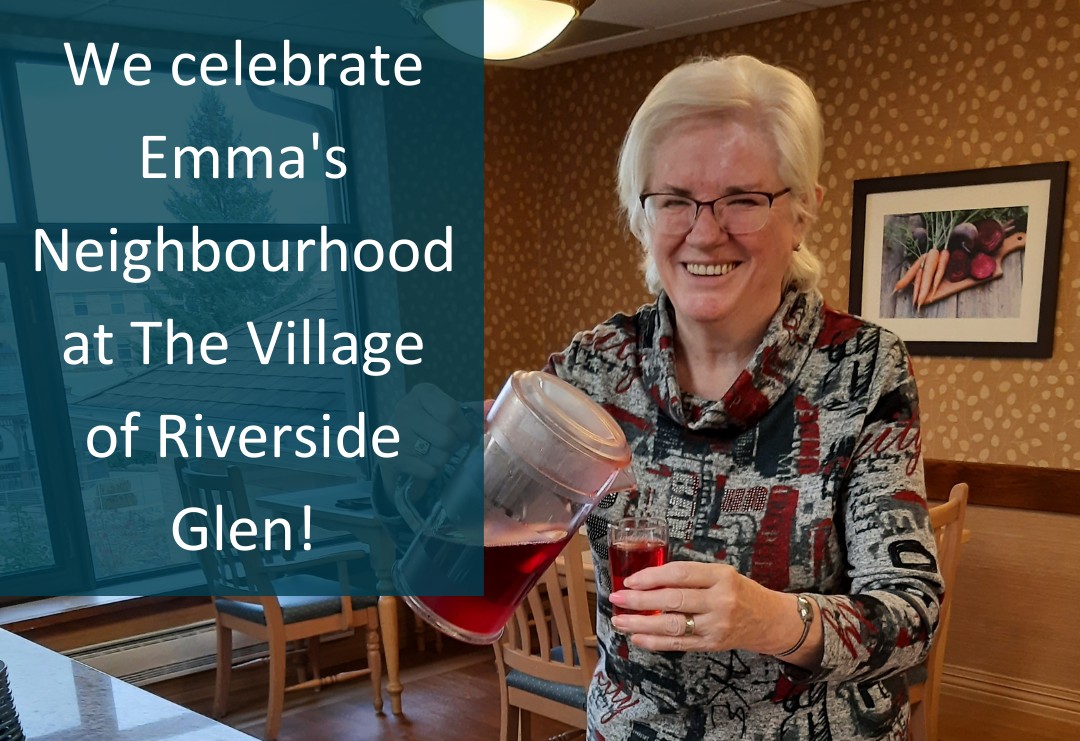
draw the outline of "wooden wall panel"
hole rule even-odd
[[[1080,613],[1080,517],[1002,508],[970,506],[966,524],[973,538],[964,545],[957,579],[953,617],[946,658],[948,664],[1046,685],[1077,688],[1076,670],[1080,663],[1080,643],[1077,639],[1077,624]]]
[[[930,460],[925,461],[929,496],[941,500],[956,481],[970,484],[970,501],[965,526],[973,535],[963,548],[956,583],[941,702],[943,739],[1080,739],[1080,686],[1076,679],[1076,667],[1080,665],[1080,642],[1075,638],[1080,601],[1080,471]]]
[[[1080,515],[1080,470],[1000,464],[993,464],[927,459],[925,465],[928,494],[931,499],[946,499],[953,483],[961,481],[968,483],[971,488],[969,500],[971,504]]]

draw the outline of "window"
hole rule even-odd
[[[0,305],[0,316],[9,318],[0,322],[0,383],[4,412],[0,417],[0,574],[14,577],[53,566],[55,562],[42,488],[42,483],[25,382],[18,351],[19,343],[14,322],[10,291],[5,290]],[[8,289],[10,278],[6,263],[0,261],[0,286]]]
[[[306,272],[289,281],[268,274],[166,272],[142,284],[130,284],[117,272],[60,271],[47,262],[43,276],[21,261],[18,280],[47,283],[54,325],[53,351],[63,358],[68,334],[81,333],[93,349],[98,324],[112,334],[105,347],[113,363],[60,364],[61,381],[47,395],[69,428],[55,430],[45,439],[67,441],[66,482],[52,487],[73,499],[64,506],[79,510],[75,518],[53,518],[44,505],[52,494],[39,477],[29,409],[16,429],[0,434],[0,553],[19,553],[19,561],[0,555],[0,587],[36,568],[85,570],[105,593],[126,594],[124,580],[194,566],[195,556],[171,545],[171,521],[181,507],[172,460],[158,458],[156,445],[136,435],[132,454],[95,458],[87,450],[89,429],[105,423],[117,429],[128,411],[142,409],[145,420],[169,411],[193,421],[195,411],[237,425],[270,419],[288,424],[292,414],[331,411],[337,423],[360,404],[356,368],[328,365],[313,374],[298,366],[295,373],[277,367],[258,373],[221,374],[208,367],[162,366],[165,335],[131,328],[131,321],[170,320],[197,340],[208,331],[220,331],[242,346],[246,322],[267,317],[322,317],[355,332],[353,301],[338,296],[351,290],[349,274]],[[239,179],[212,199],[200,199],[223,182],[212,178],[141,179],[141,135],[166,135],[168,147],[186,145],[190,130],[198,121],[229,129],[244,144],[278,153],[285,145],[305,145],[317,131],[326,148],[336,135],[335,93],[330,89],[290,90],[292,104],[280,106],[281,93],[249,95],[245,88],[179,88],[162,79],[145,89],[119,85],[91,90],[73,86],[65,63],[14,61],[20,84],[20,99],[33,183],[12,178],[5,159],[0,179],[33,192],[37,213],[15,239],[0,234],[0,257],[25,250],[39,224],[71,226],[71,240],[95,239],[107,245],[110,233],[102,224],[118,228],[118,240],[148,237],[145,224],[162,224],[183,234],[180,223],[190,221],[231,236],[220,241],[294,238],[304,224],[330,224],[344,220],[343,183],[319,177]],[[252,501],[264,494],[348,483],[369,475],[366,461],[331,461],[328,467],[285,458],[266,462],[239,460]],[[17,344],[9,306],[0,301],[0,373],[8,389],[8,366],[18,369]],[[85,553],[55,556],[49,540],[54,529],[69,541],[84,544]],[[10,193],[0,188],[0,222],[5,218],[4,202]],[[197,205],[213,200],[220,212],[208,212]],[[318,108],[308,121],[301,112]],[[338,537],[316,531],[314,537]],[[190,261],[190,241],[183,246]]]
[[[200,420],[227,435],[247,425],[328,427],[327,439],[349,437],[365,409],[368,436],[383,414],[365,396],[386,380],[391,394],[433,373],[457,399],[479,399],[481,375],[458,370],[466,350],[476,362],[482,354],[482,312],[462,309],[461,295],[480,296],[482,269],[482,65],[471,86],[443,84],[441,76],[416,87],[326,89],[178,86],[156,73],[148,86],[72,84],[60,41],[43,34],[0,55],[0,109],[12,158],[0,159],[0,286],[8,300],[0,304],[0,401],[9,404],[0,422],[9,426],[0,478],[0,537],[19,538],[0,545],[0,594],[150,594],[134,581],[153,577],[157,592],[191,587],[167,578],[196,572],[196,555],[175,547],[171,524],[182,507],[174,467],[178,445],[160,457],[156,426],[164,413],[186,421],[191,438]],[[220,245],[318,239],[324,223],[329,237],[357,243],[366,238],[432,239],[453,223],[455,239],[478,259],[469,269],[456,262],[453,275],[343,272],[284,274],[180,271],[166,266],[143,283],[133,283],[102,260],[99,272],[61,271],[47,257],[42,272],[33,267],[35,232],[45,229],[56,245],[67,227],[70,241],[98,240],[107,256],[113,235],[122,254],[127,240],[155,239],[158,226],[191,264],[193,224]],[[234,434],[228,462],[241,468],[257,521],[271,513],[257,510],[257,500],[266,494],[355,485],[372,474],[373,453],[336,456],[242,458]],[[389,379],[363,377],[359,362],[282,362],[294,340],[298,356],[308,335],[304,319],[313,320],[333,355],[336,335],[415,331],[425,337],[425,367],[398,367]],[[275,159],[268,178],[195,177],[191,154],[174,173],[175,150],[200,136],[222,146],[263,147]],[[210,331],[229,338],[228,366],[161,362],[169,345],[185,353],[185,339],[167,337],[165,329],[131,327],[150,318],[190,335],[196,348]],[[351,168],[343,179],[322,178],[329,146],[345,145]],[[279,170],[281,152],[291,147],[305,152],[305,178],[287,179]],[[168,178],[142,179],[144,135],[165,137],[145,143],[167,158],[154,162]],[[92,429],[116,433],[118,443],[107,456],[89,451]],[[268,340],[280,328],[274,361],[259,362],[251,333]],[[121,426],[134,410],[145,423],[127,448]],[[430,352],[430,337],[449,325],[456,331],[440,354]],[[148,47],[166,34],[120,34]],[[444,125],[464,111],[474,112],[459,133]],[[458,276],[469,277],[471,291],[447,290]],[[86,24],[79,33],[100,30],[107,49],[113,30]],[[84,362],[100,350],[114,363]],[[460,343],[457,331],[469,324],[470,340]],[[209,435],[203,434],[204,456],[213,457]],[[256,167],[265,166],[266,154],[251,154]],[[436,293],[451,294],[453,303],[435,301]],[[32,45],[39,52],[21,55],[17,48]],[[58,31],[77,37],[66,20]],[[55,575],[66,592],[42,578]]]
[[[300,144],[308,151],[304,166],[323,168],[325,150],[332,145],[332,132],[318,130],[315,125],[264,110],[284,94],[256,90],[256,95],[271,101],[256,104],[245,86],[217,86],[207,98],[205,86],[177,87],[166,73],[153,73],[150,85],[141,88],[122,84],[73,86],[66,60],[62,63],[18,62],[17,67],[39,220],[48,223],[160,223],[193,221],[184,211],[182,181],[174,180],[174,148],[187,146],[193,117],[205,113],[216,117],[212,124],[226,126],[241,145],[251,148],[264,147],[271,157],[252,157],[257,172],[271,163],[272,178],[262,181],[272,185],[265,209],[241,213],[238,218],[204,218],[200,221],[273,221],[277,223],[318,224],[339,221],[337,209],[329,202],[326,178],[285,179],[277,173],[290,155],[282,149]],[[289,99],[299,98],[332,114],[334,103],[333,91],[321,88],[290,89]],[[167,173],[167,178],[143,179],[143,146],[166,158],[151,161],[154,173]],[[320,152],[312,151],[313,133],[320,133]],[[236,169],[247,169],[246,157],[235,160]],[[107,173],[110,188],[100,188],[102,174]],[[144,135],[165,137],[165,141],[143,141]],[[202,168],[209,169],[209,157],[202,157]],[[219,157],[219,166],[225,168],[227,159]]]
[[[15,221],[15,213],[13,195],[11,184],[10,169],[8,163],[7,150],[2,119],[0,122],[0,223],[11,222]]]
[[[117,361],[124,366],[131,366],[134,360],[132,345],[131,340],[120,340],[117,345]]]

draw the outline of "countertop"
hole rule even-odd
[[[252,737],[94,669],[4,630],[0,630],[0,658],[7,666],[11,691],[27,741],[158,741],[251,741]]]

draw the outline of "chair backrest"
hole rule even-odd
[[[552,564],[516,611],[509,622],[497,652],[507,667],[544,680],[587,687],[598,659],[595,634],[589,614],[587,587],[582,558],[588,547],[587,537],[575,532],[560,558],[564,565]]]
[[[256,551],[243,551],[229,546],[229,526],[239,518],[251,518],[251,509],[240,468],[228,466],[224,474],[213,474],[193,470],[188,459],[178,456],[174,461],[181,497],[185,507],[198,507],[208,514],[202,523],[207,529],[208,547],[198,551],[198,556],[212,594],[220,596],[265,595],[272,594],[269,580],[264,574],[261,560]],[[216,509],[221,507],[224,530],[220,535],[224,548],[220,551],[214,545],[218,537]]]
[[[948,501],[930,508],[930,516],[938,550],[938,565],[945,584],[945,592],[939,610],[939,625],[935,640],[925,662],[927,673],[922,701],[925,705],[924,717],[926,722],[925,736],[920,732],[917,736],[932,740],[937,739],[938,713],[938,704],[951,611],[954,594],[969,491],[967,483],[958,483],[952,487]]]
[[[941,624],[939,631],[940,638],[935,644],[935,648],[939,647],[944,648],[944,636],[948,625],[963,534],[969,488],[966,483],[958,483],[952,488],[948,501],[930,508],[931,523],[934,530],[938,551],[938,563],[945,584],[946,590],[941,606],[939,619]]]

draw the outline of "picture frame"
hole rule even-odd
[[[913,355],[1048,358],[1052,356],[1068,162],[1047,163],[859,180],[854,183],[849,311],[897,333]]]

